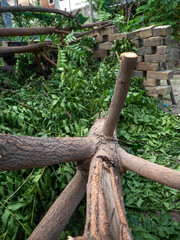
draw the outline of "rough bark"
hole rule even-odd
[[[91,157],[95,154],[98,143],[99,140],[92,137],[90,138],[43,138],[23,136],[8,135],[0,134],[0,171],[13,170],[30,168],[34,167],[38,167],[47,166],[63,162],[76,161],[80,161]]]
[[[134,53],[126,53],[121,63],[119,71],[117,78],[114,92],[110,106],[108,114],[107,119],[104,126],[104,135],[109,137],[113,136],[113,133],[117,125],[119,118],[121,112],[127,95],[129,87],[132,74],[136,65],[137,59],[137,55]]]
[[[35,229],[31,235],[28,239],[29,240],[57,240],[59,237],[62,231],[68,222],[77,207],[82,199],[86,191],[86,182],[82,175],[80,171],[77,171],[76,175],[73,178],[62,193],[56,200],[51,207],[37,227]]]
[[[159,165],[143,159],[130,154],[121,148],[119,148],[119,152],[121,157],[121,163],[124,169],[128,169],[142,176],[165,185],[172,188],[179,190],[180,190],[180,172],[163,166]]]

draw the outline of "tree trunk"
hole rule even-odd
[[[91,157],[95,154],[98,144],[99,140],[92,137],[90,138],[44,138],[22,136],[8,135],[0,134],[0,171],[23,169],[37,167],[47,166],[63,162],[76,161],[80,161]]]

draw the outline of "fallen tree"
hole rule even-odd
[[[0,57],[9,56],[9,54],[22,53],[33,53],[35,60],[40,71],[46,80],[47,76],[43,66],[43,62],[50,64],[52,66],[57,67],[57,62],[56,64],[58,51],[58,46],[66,45],[64,38],[70,34],[72,30],[79,30],[74,32],[73,37],[74,35],[74,40],[70,44],[75,44],[80,41],[83,36],[95,33],[95,32],[104,28],[112,25],[112,21],[105,21],[87,24],[80,24],[77,17],[80,10],[77,10],[74,14],[59,10],[60,9],[52,9],[40,7],[28,6],[0,6],[0,13],[6,12],[10,12],[14,14],[17,12],[32,12],[47,13],[51,14],[52,13],[57,14],[63,16],[58,23],[50,23],[54,26],[22,27],[21,20],[14,15],[15,19],[19,22],[20,27],[12,28],[1,28],[0,37],[38,36],[45,35],[56,35],[60,40],[60,44],[58,45],[53,42],[54,41],[48,42],[38,43],[38,41],[32,43],[27,46],[4,46],[0,47]],[[67,24],[63,25],[67,19]],[[52,57],[52,55],[56,55],[56,57]],[[74,23],[75,20],[75,26]]]
[[[128,169],[145,177],[166,185],[172,188],[180,190],[180,172],[150,162],[132,155],[128,153],[119,146],[116,135],[116,131],[117,123],[123,107],[126,98],[131,77],[133,71],[137,60],[137,55],[133,53],[127,53],[122,60],[116,82],[114,93],[109,110],[108,116],[105,118],[97,119],[88,134],[87,138],[37,138],[21,136],[4,135],[0,133],[0,171],[11,170],[33,167],[51,165],[58,163],[69,161],[76,162],[78,169],[76,174],[69,184],[52,206],[29,238],[30,239],[57,239],[75,210],[82,198],[86,190],[86,181],[87,183],[87,209],[85,230],[83,236],[73,239],[132,239],[131,233],[126,219],[121,182],[121,175],[125,173]]]

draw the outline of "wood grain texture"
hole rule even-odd
[[[11,170],[24,169],[28,168],[37,167],[47,166],[63,162],[76,161],[80,161],[91,157],[95,154],[99,140],[93,137],[75,138],[46,138],[22,136],[0,134],[0,171]]]
[[[82,199],[86,191],[86,182],[83,177],[80,171],[77,171],[76,175],[73,178],[62,193],[56,200],[51,207],[37,227],[35,229],[31,235],[28,239],[29,240],[57,240],[59,237],[62,231],[68,222],[77,207]]]
[[[109,160],[112,158],[111,153],[107,151],[103,150],[99,150],[93,158],[91,162],[88,182],[87,189],[87,205],[86,222],[85,231],[82,239],[87,239],[108,240],[115,239],[132,240],[131,233],[127,223],[122,192],[121,184],[121,180],[118,168],[114,167]]]

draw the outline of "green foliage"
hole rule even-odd
[[[106,21],[110,19],[111,18],[111,14],[109,12],[103,11],[99,11],[98,14],[98,21]]]
[[[87,50],[90,48],[91,49],[93,48],[94,44],[94,39],[91,37],[87,37],[83,38],[78,42],[76,44],[76,38],[74,35],[74,31],[71,32],[71,33],[64,38],[64,41],[65,45],[58,46],[58,53],[57,68],[62,70],[62,68],[68,66],[66,65],[69,60],[71,60],[71,64],[74,64],[74,66],[82,66],[86,65],[87,67],[87,57],[91,57],[92,55],[91,51]],[[56,35],[54,37],[58,38],[56,36]],[[72,44],[70,43],[75,42]]]
[[[8,76],[1,75],[0,80],[1,93],[0,108],[0,132],[4,133],[44,137],[55,136],[67,137],[68,136],[86,136],[89,128],[92,124],[98,112],[101,112],[101,108],[107,109],[110,100],[109,89],[113,86],[113,82],[109,81],[108,76],[115,79],[115,71],[111,71],[111,66],[107,67],[103,62],[98,70],[86,68],[84,70],[75,66],[68,60],[62,71],[55,71],[52,79],[46,81],[41,77],[34,79],[31,77],[18,82]],[[74,174],[75,168],[73,164],[69,163],[46,168],[39,169],[35,169],[32,175],[19,191],[11,198],[6,205],[0,208],[0,224],[2,227],[0,230],[0,239],[26,239],[51,205],[70,180]],[[30,170],[18,170],[20,171],[4,172],[0,175],[1,187],[0,185],[1,199],[1,204],[22,184],[30,173]],[[67,229],[62,234],[62,239],[67,239],[67,235],[77,235],[81,234],[83,229],[82,218],[85,219],[85,206],[81,205],[71,220]]]
[[[68,25],[72,27],[78,26],[75,20],[67,17],[67,18],[62,15],[53,13],[49,14],[50,13],[46,13],[40,12],[42,13],[22,12],[17,12],[13,14],[13,19],[15,26],[18,26],[18,28],[21,21],[22,26],[25,27],[29,27],[36,26],[34,27],[41,26],[50,26],[54,25],[55,26],[59,26],[63,27]],[[84,16],[80,13],[78,13],[77,18],[80,24],[84,24],[87,20],[89,18]]]
[[[0,65],[3,65],[3,58],[0,57]]]
[[[180,167],[178,163],[174,160],[180,155],[180,128],[179,119],[175,116],[170,115],[158,109],[155,101],[145,95],[145,91],[142,89],[137,89],[139,79],[134,78],[123,110],[118,128],[118,137],[120,140],[120,144],[129,152],[135,155],[164,166],[173,168],[179,171]],[[148,180],[132,172],[128,171],[126,175],[123,176],[123,191],[126,209],[129,223],[132,228],[134,237],[136,239],[179,239],[179,234],[180,224],[172,220],[168,212],[171,211],[179,213],[180,209],[178,203],[180,196],[180,192],[161,185],[161,184]]]
[[[13,20],[15,24],[15,25],[19,27],[19,21],[17,21],[17,17],[20,20],[23,27],[32,27],[33,25],[36,26],[47,26],[56,25],[56,24],[61,22],[63,18],[64,17],[58,14],[41,13],[23,12],[16,12],[15,14],[16,18],[14,17],[13,16]],[[22,20],[23,18],[23,22]]]
[[[110,10],[110,6],[118,2],[116,1],[118,0],[96,0],[92,1],[95,3],[96,8],[98,11],[109,12]]]
[[[17,63],[14,77],[0,73],[0,132],[9,134],[48,137],[86,136],[90,127],[103,108],[106,114],[113,92],[116,77],[118,73],[119,63],[117,59],[105,58],[104,62],[89,66],[85,60],[80,65],[79,49],[80,43],[77,50],[77,59],[68,52],[69,43],[74,40],[73,33],[66,39],[67,47],[59,46],[58,69],[53,71],[52,78],[45,80],[32,72],[22,77],[18,76],[18,72],[26,72],[26,67],[22,63]],[[43,216],[74,175],[76,169],[72,162],[58,165],[30,170],[23,170],[4,172],[0,173],[0,191],[1,195],[0,220],[0,239],[27,239],[30,234]],[[118,133],[119,143],[131,153],[153,162],[179,170],[179,164],[174,160],[180,157],[180,120],[175,116],[170,115],[158,109],[156,101],[146,96],[146,93],[142,86],[142,79],[134,77],[118,126]],[[144,178],[129,171],[123,177],[122,182],[128,220],[135,239],[179,239],[180,224],[171,219],[168,211],[180,212],[180,206],[178,202],[180,196],[179,192]],[[68,235],[78,235],[82,234],[85,218],[85,201],[78,208],[67,227],[63,232],[60,239],[67,239]],[[84,42],[91,44],[91,40],[84,40]],[[124,45],[123,51],[129,51]],[[7,202],[3,207],[3,203],[9,198]],[[19,191],[15,192],[19,187]]]
[[[113,42],[112,49],[111,51],[113,52],[117,52],[119,55],[124,52],[128,52],[132,51],[135,52],[137,51],[137,47],[136,49],[135,44],[130,41],[130,40],[123,37],[122,40],[116,40]]]
[[[123,29],[126,29],[127,24],[126,26],[125,16],[124,18],[123,14],[119,14],[115,13],[112,20],[113,24],[118,27],[120,32],[122,32]]]
[[[128,28],[129,30],[133,30],[141,27],[145,25],[149,25],[153,24],[160,25],[171,25],[173,29],[173,35],[178,38],[179,38],[180,26],[179,21],[180,23],[180,0],[163,0],[165,1],[157,0],[146,0],[144,2],[146,3],[141,6],[137,8],[135,16],[130,20]]]

